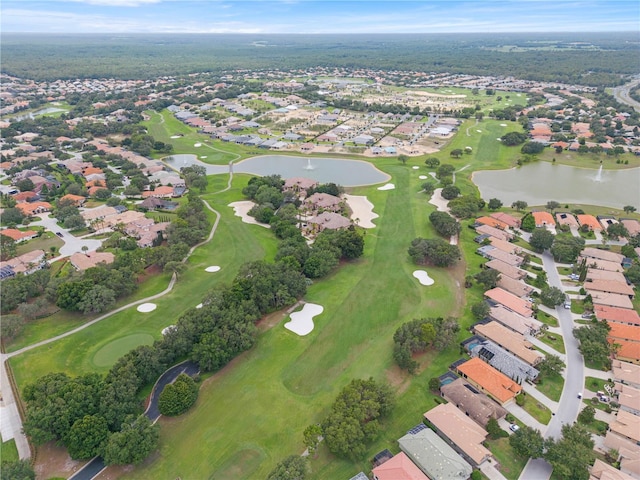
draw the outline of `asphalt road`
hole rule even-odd
[[[581,401],[578,397],[578,393],[583,392],[584,384],[584,360],[578,349],[578,343],[573,334],[573,322],[570,310],[561,306],[555,308],[565,344],[566,354],[566,366],[563,375],[565,381],[564,386],[557,410],[542,435],[546,438],[560,438],[562,425],[574,423],[581,407]],[[542,459],[529,460],[518,480],[546,480],[550,478],[552,471],[552,466]],[[546,250],[542,256],[544,270],[546,271],[549,285],[563,289],[553,256]]]
[[[163,373],[155,384],[151,394],[150,402],[144,414],[150,419],[152,423],[155,423],[161,415],[158,408],[158,398],[164,387],[172,382],[182,373],[192,376],[199,372],[199,367],[194,363],[190,361],[186,361],[170,368]],[[68,479],[70,480],[91,480],[107,467],[101,457],[95,457],[81,469]]]
[[[613,91],[614,97],[620,102],[632,106],[636,111],[640,112],[640,103],[633,99],[630,95],[630,90],[640,83],[640,79],[636,77],[636,79],[624,85],[614,88]]]

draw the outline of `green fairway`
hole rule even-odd
[[[121,357],[137,346],[142,345],[151,345],[155,339],[152,335],[139,333],[141,334],[134,334],[115,340],[104,346],[99,350],[96,353],[93,358],[93,364],[99,367],[107,367],[112,365]]]

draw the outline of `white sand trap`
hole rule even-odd
[[[181,138],[181,135],[173,135],[169,138],[174,139]]]
[[[516,95],[516,96],[521,97],[521,94],[519,93],[517,94]]]
[[[304,336],[310,333],[314,328],[313,316],[314,317],[321,314],[324,310],[322,306],[317,304],[306,303],[301,311],[290,314],[291,321],[285,323],[284,327],[300,336]]]
[[[433,279],[429,276],[427,272],[423,270],[417,270],[413,272],[413,276],[418,279],[418,280],[422,285],[426,286],[430,286],[434,284],[435,283]]]
[[[199,304],[194,308],[199,309],[203,308],[203,304],[201,303]]]
[[[396,189],[395,188],[395,185],[391,183],[388,183],[376,189],[383,191]]]
[[[200,143],[196,143],[195,142],[194,147],[198,148],[202,146],[202,144]]]
[[[242,222],[246,223],[251,224],[259,225],[266,228],[271,228],[270,225],[258,222],[254,217],[247,214],[255,204],[254,202],[250,201],[236,201],[238,202],[233,202],[228,205],[234,209],[234,214],[242,219]]]
[[[417,170],[421,167],[418,166],[413,166],[412,169]]]
[[[199,157],[202,159],[206,159],[208,157],[205,155]]]
[[[211,273],[220,271],[221,267],[219,266],[210,266],[206,268],[205,271]]]
[[[420,174],[419,179],[423,180],[428,178],[429,177],[425,175],[421,175]]]
[[[435,180],[437,177],[437,176],[436,172],[429,172],[429,176],[430,174]]]
[[[366,196],[357,196],[345,194],[344,197],[346,199],[347,203],[352,211],[351,218],[353,220],[358,219],[357,225],[367,229],[376,227],[372,220],[379,217],[379,215],[373,212],[374,205],[368,200]]]
[[[153,311],[157,308],[157,305],[153,303],[143,303],[137,307],[137,311],[143,313],[147,313]]]
[[[169,326],[164,328],[161,332],[163,336],[172,331],[176,330],[177,327],[175,325],[171,325]]]
[[[500,126],[503,127],[507,127],[507,124],[501,123]]]
[[[480,130],[476,130],[476,132],[481,133],[483,132]]]

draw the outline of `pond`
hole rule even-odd
[[[472,179],[479,189],[482,198],[487,201],[492,198],[498,198],[507,206],[518,200],[526,201],[530,205],[543,205],[552,200],[564,203],[598,205],[620,208],[630,204],[640,209],[640,168],[620,170],[598,170],[559,165],[541,161],[508,170],[474,172]]]
[[[18,115],[10,118],[14,121],[19,121],[27,119],[27,118],[32,119],[40,115],[44,115],[46,114],[60,112],[64,112],[64,109],[51,107],[47,107],[27,114]]]
[[[283,178],[300,177],[305,177],[316,180],[321,183],[327,183],[331,182],[347,187],[376,184],[388,181],[391,177],[366,161],[328,158],[302,157],[275,155],[266,155],[247,159],[233,165],[233,173],[244,173],[262,176],[274,174],[280,174]],[[176,169],[192,165],[200,165],[206,168],[208,175],[228,173],[229,169],[228,165],[209,165],[197,159],[195,155],[187,154],[169,156],[164,159],[167,164]]]

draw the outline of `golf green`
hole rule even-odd
[[[113,341],[100,348],[93,357],[93,363],[99,367],[108,367],[112,365],[121,357],[133,349],[141,345],[151,345],[155,339],[149,334],[143,333],[139,333],[126,336]]]

